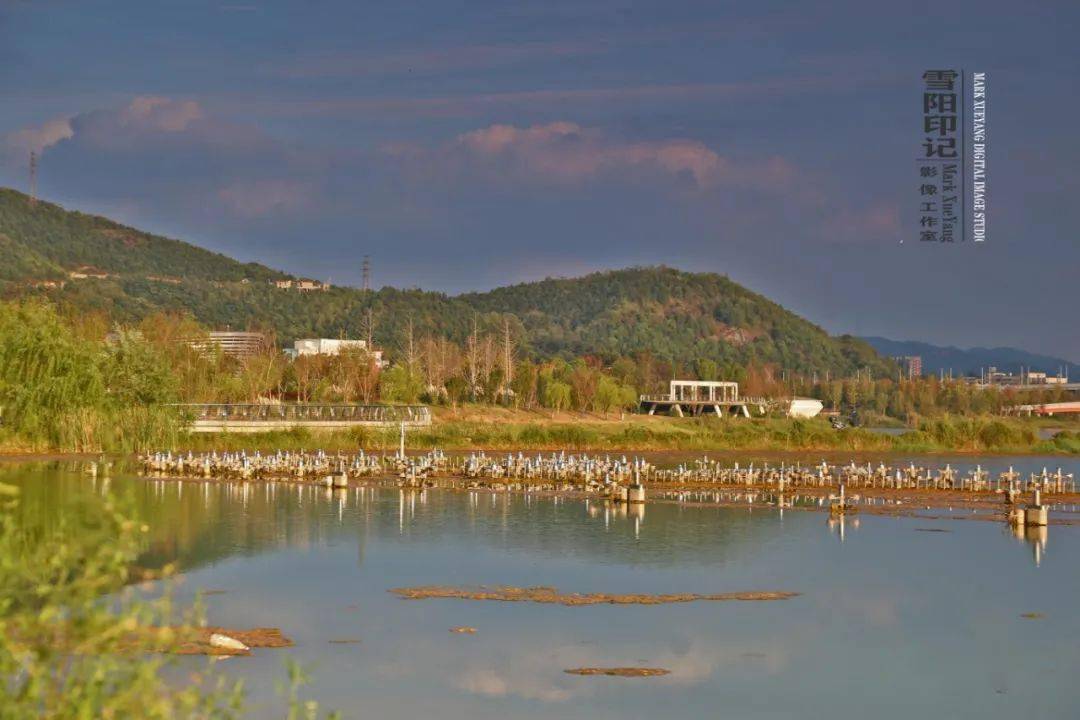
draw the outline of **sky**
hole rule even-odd
[[[146,2],[0,0],[0,184],[26,190],[29,151],[40,153],[39,194],[48,200],[305,276],[358,286],[363,255],[371,255],[373,284],[457,292],[653,263],[724,274],[831,331],[964,346],[1014,346],[1080,361],[1080,182],[1080,143],[1077,139],[1080,5],[1074,2],[891,2],[637,2],[594,0],[515,2],[265,2],[261,0]],[[933,67],[986,73],[988,92],[988,239],[983,243],[919,243],[919,182],[915,163],[922,145],[922,72]]]

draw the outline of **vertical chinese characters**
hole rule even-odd
[[[920,242],[956,242],[960,220],[960,198],[962,177],[960,167],[962,143],[958,138],[959,119],[957,81],[963,77],[956,70],[928,70],[923,74],[924,90],[922,98],[923,128],[922,155],[919,159]]]

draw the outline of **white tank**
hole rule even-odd
[[[811,418],[816,416],[823,410],[823,405],[821,401],[809,398],[793,398],[788,409],[788,416],[795,418]]]

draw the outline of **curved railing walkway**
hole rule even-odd
[[[259,432],[301,427],[330,429],[360,426],[381,427],[398,427],[403,424],[407,427],[427,426],[431,424],[430,408],[422,405],[370,405],[331,403],[278,403],[274,404],[207,403],[203,404],[182,404],[178,406],[191,420],[191,429],[195,432]]]

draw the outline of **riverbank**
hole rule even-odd
[[[772,452],[827,451],[938,453],[1080,454],[1080,433],[1077,429],[1063,430],[1052,438],[1040,438],[1040,421],[996,417],[950,418],[929,421],[906,433],[888,434],[865,428],[833,429],[826,419],[752,418],[677,418],[631,414],[556,413],[490,408],[434,409],[432,426],[407,431],[406,446],[414,450],[440,449],[447,451],[545,451],[564,450],[602,452],[688,451],[695,452],[752,451]],[[398,429],[356,428],[325,433],[297,430],[245,435],[189,435],[177,449],[206,450],[300,449],[318,447],[330,450],[363,448],[375,451],[396,450],[400,439]]]
[[[754,418],[675,418],[662,416],[514,410],[488,407],[434,408],[432,426],[408,430],[405,445],[411,450],[441,449],[449,452],[500,451],[652,452],[659,451],[716,452],[837,452],[926,454],[949,453],[1080,455],[1080,422],[1038,419],[987,417],[949,417],[924,421],[916,429],[883,431],[866,428],[833,429],[826,419]],[[331,431],[300,429],[248,434],[182,434],[169,446],[155,449],[205,451],[303,449],[393,451],[400,441],[398,428],[354,428]],[[52,448],[35,445],[9,435],[0,435],[0,456],[26,457],[67,455]],[[1051,426],[1060,430],[1051,438],[1040,432]]]

